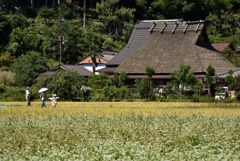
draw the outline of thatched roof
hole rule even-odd
[[[228,71],[229,72],[228,70],[227,72],[216,75],[215,74],[215,78],[219,79],[223,78],[222,79],[229,75]],[[240,76],[240,68],[235,68],[237,69],[232,70],[233,72],[232,76],[235,77]]]
[[[154,68],[157,74],[168,74],[172,73],[177,70],[179,70],[179,66],[182,64],[191,66],[191,70],[195,73],[205,73],[207,66],[211,64],[215,69],[217,73],[222,73],[236,68],[233,64],[216,51],[211,45],[206,34],[205,26],[206,22],[204,21],[189,22],[178,20],[163,20],[159,21],[143,21],[139,23],[148,24],[149,28],[148,29],[148,36],[146,41],[144,45],[137,50],[128,57],[117,67],[116,72],[121,72],[123,71],[129,74],[142,74],[146,73],[145,71],[148,66]],[[119,52],[118,56],[121,54]]]
[[[92,72],[91,72],[83,67],[84,66],[76,65],[61,65],[60,68],[67,71],[73,71],[78,73],[79,75],[88,77],[88,76],[92,75]]]
[[[128,42],[125,46],[113,59],[109,61],[108,66],[117,66],[121,63],[130,55],[140,48],[140,47],[144,45],[147,40],[147,38],[149,35],[149,27],[152,25],[149,23],[137,23],[134,28],[130,38]]]
[[[57,71],[61,70],[68,71],[72,71],[76,72],[80,75],[86,77],[90,76],[91,74],[92,76],[92,72],[91,72],[83,67],[84,66],[76,65],[61,65],[56,68],[50,71],[45,72],[40,74],[39,75],[37,79],[38,79],[43,76],[54,76],[57,72]]]

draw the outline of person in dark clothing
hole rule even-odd
[[[44,92],[42,92],[40,96],[42,101],[42,106],[41,104],[42,109],[44,107],[46,107],[46,93]]]

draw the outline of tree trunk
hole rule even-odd
[[[31,0],[30,4],[31,2],[31,9],[34,9],[34,5],[33,0]]]
[[[85,31],[86,27],[86,0],[84,0],[83,9],[83,28]]]
[[[92,64],[93,70],[93,74],[95,74],[96,67],[97,65],[96,58],[97,60],[96,56],[94,56],[90,59],[92,59]]]

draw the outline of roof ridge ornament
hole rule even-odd
[[[157,22],[153,22],[153,24],[150,29],[149,32],[152,34],[154,27],[155,29],[156,23]]]
[[[143,20],[139,22],[148,22],[152,23],[163,22],[183,22],[183,19],[167,19],[163,20]]]
[[[195,30],[196,34],[198,32],[200,25],[205,21],[198,20],[198,24]]]
[[[175,22],[175,25],[172,31],[172,34],[174,34],[176,29],[178,26],[178,22]]]
[[[183,31],[183,33],[186,33],[187,29],[189,25],[189,21],[187,21],[185,25],[186,25]]]
[[[195,30],[195,32],[198,32],[198,30],[201,24],[200,20],[198,20],[198,24]]]
[[[160,32],[162,34],[164,30],[167,26],[167,22],[164,22],[164,25]]]

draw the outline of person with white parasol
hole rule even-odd
[[[41,96],[42,103],[41,107],[44,108],[42,107],[46,107],[46,96],[47,98],[46,93],[48,90],[48,88],[41,88],[39,91],[40,94],[41,92],[40,98]]]

